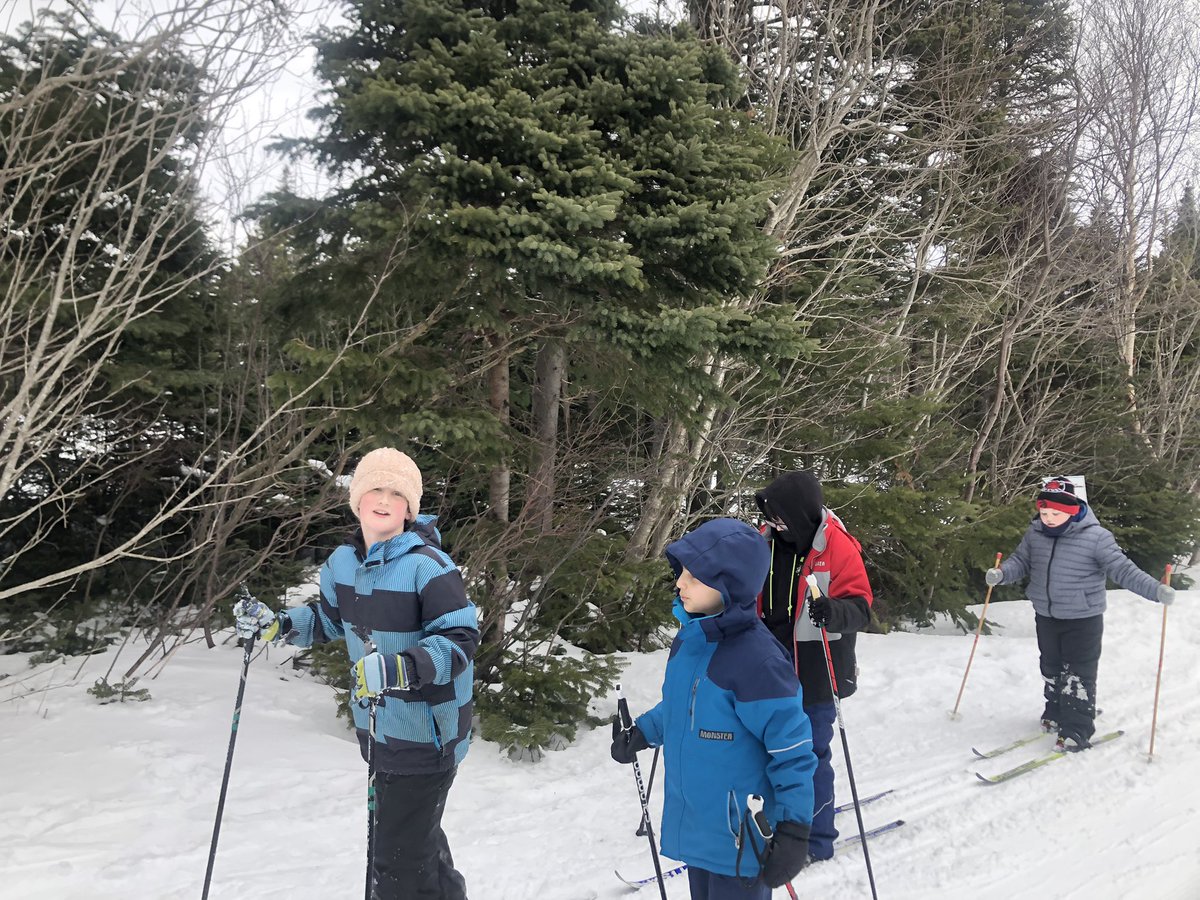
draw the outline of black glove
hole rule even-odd
[[[809,598],[808,611],[810,619],[816,627],[831,630],[829,623],[833,612],[833,601],[829,597],[822,594],[814,598]]]
[[[762,881],[772,889],[780,887],[789,882],[809,863],[808,843],[810,826],[791,821],[783,821],[778,824],[770,844],[767,857],[761,872]]]
[[[622,729],[618,720],[614,718],[612,724],[612,742],[610,753],[613,760],[622,764],[631,764],[635,761],[636,753],[649,747],[649,743],[639,728],[635,725],[627,731]]]

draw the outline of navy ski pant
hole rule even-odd
[[[1086,746],[1095,732],[1096,689],[1103,630],[1103,615],[1074,619],[1061,619],[1035,614],[1041,673],[1043,678],[1045,704],[1043,718],[1056,722],[1060,736],[1075,738]]]
[[[809,853],[813,860],[824,860],[832,858],[838,833],[835,825],[834,772],[831,761],[834,726],[836,719],[836,705],[832,702],[803,707],[810,721],[812,733],[812,748],[817,760],[817,767],[813,775],[814,810],[809,841]]]
[[[414,775],[378,773],[376,777],[375,874],[375,900],[466,900],[465,879],[456,871],[441,821],[449,790],[457,770],[442,773]]]
[[[745,879],[733,876],[722,875],[689,866],[687,870],[691,900],[770,900],[772,890],[758,878],[747,888]]]

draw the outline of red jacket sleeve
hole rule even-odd
[[[862,557],[860,543],[852,536],[840,528],[830,528],[827,549],[830,577],[828,597],[833,601],[828,627],[830,631],[841,633],[856,632],[865,629],[870,621],[870,608],[873,603],[873,594]]]

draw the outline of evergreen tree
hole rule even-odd
[[[796,331],[782,314],[751,316],[731,302],[760,279],[774,248],[760,227],[783,151],[734,106],[741,90],[731,61],[684,32],[618,33],[610,2],[527,0],[512,3],[408,0],[348,4],[350,27],[321,36],[319,69],[330,88],[330,102],[316,112],[321,134],[290,149],[313,154],[346,185],[325,199],[307,200],[281,191],[263,212],[289,226],[304,268],[279,309],[295,326],[294,357],[300,373],[330,360],[321,336],[366,313],[381,332],[338,366],[328,390],[361,405],[346,424],[375,442],[403,441],[430,475],[430,504],[450,513],[447,539],[474,577],[487,638],[479,671],[490,678],[514,637],[502,628],[512,597],[537,588],[525,638],[537,641],[589,620],[572,635],[599,650],[630,640],[629,620],[643,632],[668,614],[659,590],[647,624],[637,566],[597,584],[594,566],[619,566],[627,527],[620,485],[629,478],[630,456],[662,412],[717,388],[697,359],[713,349],[745,361],[766,357]],[[589,583],[588,604],[570,586]],[[530,656],[521,650],[512,665],[526,666]]]

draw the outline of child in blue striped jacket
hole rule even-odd
[[[241,601],[235,608],[239,632],[305,647],[344,637],[352,667],[355,726],[365,760],[369,738],[364,700],[378,696],[374,757],[376,769],[375,883],[377,900],[408,898],[465,900],[465,882],[454,866],[441,820],[449,788],[469,746],[473,700],[473,660],[479,641],[476,608],[467,598],[459,569],[441,548],[434,516],[419,514],[422,487],[420,470],[406,454],[389,447],[370,451],[357,466],[350,483],[350,505],[361,526],[348,542],[334,551],[321,570],[319,602],[274,613],[257,601]]]

